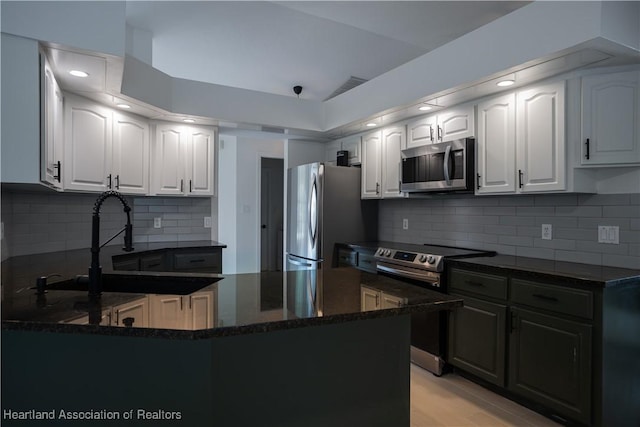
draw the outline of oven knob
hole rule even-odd
[[[385,256],[389,257],[391,254],[391,250],[387,249],[385,252]]]
[[[382,248],[381,247],[378,251],[378,255],[381,256],[384,254],[385,250]]]
[[[419,261],[423,263],[427,261],[427,259],[426,255],[422,254],[424,255],[420,255],[419,260]]]
[[[437,259],[433,256],[429,255],[427,258],[427,262],[430,264],[434,264],[436,260]]]

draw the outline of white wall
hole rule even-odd
[[[287,140],[286,144],[285,169],[295,167],[301,165],[320,161],[324,161],[325,149],[326,144],[321,142],[315,142],[299,140]]]
[[[219,241],[229,246],[223,251],[223,274],[260,272],[260,183],[261,157],[274,158],[284,158],[284,140],[253,139],[226,135],[220,135],[218,205],[219,217]]]

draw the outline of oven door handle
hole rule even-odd
[[[399,276],[407,278],[415,279],[420,281],[432,283],[439,287],[439,280],[435,278],[430,278],[434,280],[425,280],[425,275],[423,274],[416,273],[402,269],[393,268],[378,264],[377,265],[377,270],[393,274]]]

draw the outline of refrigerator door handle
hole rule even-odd
[[[311,267],[314,265],[310,263],[297,260],[297,259],[289,254],[287,254],[287,260],[291,263],[295,265],[306,267]]]
[[[317,189],[317,178],[315,174],[313,176],[313,181],[310,192],[309,211],[309,228],[311,239],[311,247],[313,248],[316,246],[317,236],[318,216],[317,207],[318,198]]]

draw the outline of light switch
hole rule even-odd
[[[407,220],[406,218],[402,220],[402,227],[404,230],[408,230],[408,218]]]
[[[161,217],[155,217],[154,220],[154,228],[161,228]]]
[[[598,242],[608,244],[619,244],[619,226],[598,226]]]
[[[210,217],[204,217],[204,228],[211,228],[212,226],[212,218]]]

